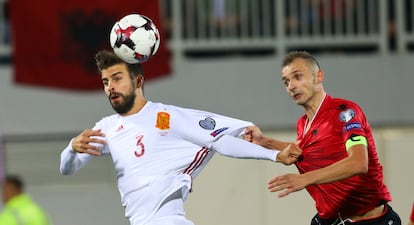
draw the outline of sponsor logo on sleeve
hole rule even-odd
[[[207,117],[203,120],[200,120],[199,123],[200,127],[207,130],[212,130],[214,129],[216,124],[215,120],[209,117]]]
[[[170,114],[166,112],[158,112],[157,115],[156,128],[160,129],[161,130],[165,130],[170,129]]]
[[[344,130],[345,131],[347,132],[355,129],[361,129],[361,124],[358,122],[355,122],[346,124],[345,123]]]
[[[214,137],[215,137],[221,133],[229,128],[230,127],[225,127],[218,129],[214,131],[211,133],[209,134]]]

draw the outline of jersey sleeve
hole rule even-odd
[[[75,173],[85,166],[90,160],[97,157],[86,153],[81,153],[75,152],[72,148],[72,144],[73,138],[69,143],[67,147],[61,152],[60,169],[61,174],[66,175],[70,175]],[[101,148],[102,155],[106,155],[110,153],[109,152],[106,145],[102,145]],[[96,123],[94,127],[91,129],[96,130],[103,128],[102,127],[102,121]]]
[[[271,150],[244,140],[243,139],[234,137],[229,135],[223,136],[212,145],[212,149],[222,155],[234,158],[257,159],[265,160],[276,161],[277,156],[280,151],[275,149]]]
[[[228,135],[238,137],[242,134],[247,126],[253,125],[253,123],[209,112],[198,110],[179,108],[174,112],[172,113],[171,118],[172,129],[183,138],[198,145],[209,148],[211,148],[213,143],[225,135]]]
[[[367,121],[364,113],[358,105],[354,104],[350,104],[348,107],[343,109],[339,114],[339,119],[343,125],[342,129],[343,131],[343,139],[346,144],[347,149],[354,145],[358,144],[362,144],[367,145],[367,141],[366,140],[367,136],[366,131]]]

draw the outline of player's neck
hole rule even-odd
[[[326,93],[323,91],[322,91],[317,94],[319,95],[315,95],[315,101],[310,104],[306,106],[305,105],[305,110],[307,117],[305,125],[303,134],[305,135],[310,128],[321,106],[324,99],[325,99]]]
[[[307,104],[304,106],[308,121],[309,119],[311,122],[316,115],[326,95],[327,94],[323,91],[319,91],[310,101],[309,104]]]

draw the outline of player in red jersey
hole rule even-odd
[[[268,183],[268,189],[272,192],[281,191],[278,197],[282,197],[305,188],[314,200],[316,205],[317,212],[310,225],[358,224],[371,225],[401,225],[400,216],[387,204],[392,199],[388,189],[383,181],[382,167],[379,161],[371,129],[362,109],[355,103],[348,100],[330,97],[323,89],[324,73],[321,69],[317,60],[307,52],[301,51],[289,53],[285,58],[282,65],[282,80],[288,93],[295,103],[304,107],[305,113],[297,122],[297,139],[299,147],[303,149],[302,158],[295,162],[300,174],[287,174],[275,177]],[[283,143],[263,135],[258,127],[250,127],[245,139],[269,148],[273,146],[283,147]]]

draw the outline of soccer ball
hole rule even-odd
[[[142,63],[148,61],[158,50],[160,43],[160,35],[157,28],[150,18],[139,14],[130,14],[125,16],[115,23],[112,28],[110,34],[110,43],[116,55],[126,62],[131,64],[138,63]]]

